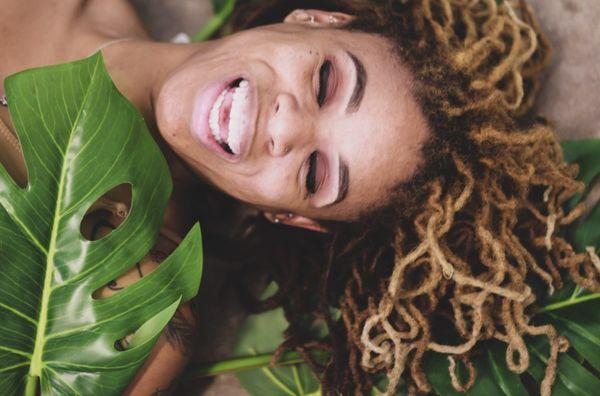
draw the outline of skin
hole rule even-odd
[[[367,208],[382,204],[390,188],[411,176],[420,164],[420,149],[428,134],[426,122],[411,92],[413,87],[408,73],[390,54],[391,50],[386,40],[378,36],[327,28],[327,13],[309,10],[316,15],[315,23],[303,20],[304,13],[292,13],[284,23],[247,31],[226,38],[212,51],[196,54],[168,75],[158,92],[156,103],[156,119],[162,136],[169,145],[194,171],[226,193],[272,214],[291,212],[298,218],[311,219],[352,220]],[[252,128],[248,153],[236,162],[222,157],[198,142],[190,128],[195,95],[215,80],[229,81],[241,72],[256,92],[258,103],[258,116]],[[347,113],[346,108],[353,91],[357,74],[353,63],[347,52],[354,54],[364,65],[366,76],[365,92],[359,108]],[[319,151],[325,175],[320,189],[314,194],[307,194],[306,179],[309,157],[315,150]],[[316,99],[320,68],[324,60],[335,60],[330,85],[330,93],[323,106],[319,106]],[[343,158],[349,167],[349,186],[346,198],[335,204],[339,185],[338,158]],[[343,14],[335,14],[338,19],[351,18]]]
[[[169,163],[174,180],[174,192],[164,218],[164,226],[184,236],[193,220],[185,209],[192,198],[186,189],[198,176],[235,198],[261,209],[269,220],[325,232],[317,219],[351,220],[364,210],[382,204],[389,189],[412,175],[421,163],[420,149],[428,134],[427,124],[413,96],[410,75],[390,53],[389,44],[382,37],[333,29],[351,20],[349,15],[311,10],[292,13],[283,23],[243,32],[221,40],[185,45],[152,42],[130,4],[121,0],[55,1],[1,0],[3,38],[0,42],[0,82],[9,75],[28,68],[69,61],[88,56],[110,40],[126,37],[133,39],[109,46],[102,51],[106,66],[118,89],[140,110]],[[216,82],[227,81],[241,73],[248,79],[257,97],[257,113],[247,154],[241,159],[226,158],[199,142],[190,128],[195,98]],[[164,334],[125,393],[129,395],[147,395],[157,390],[173,389],[172,384],[190,357],[184,347]],[[317,149],[325,160],[327,172],[319,191],[312,196],[306,194],[307,159]],[[356,80],[356,71],[347,50],[362,62],[367,76],[364,95],[358,110],[347,113],[346,108]],[[334,61],[334,90],[321,108],[316,101],[320,69],[325,59]],[[97,293],[103,299],[138,280],[139,270],[134,268]],[[339,184],[338,157],[348,164],[349,183],[346,199],[334,205]],[[189,331],[195,326],[188,307],[183,306],[177,314]],[[7,110],[0,107],[0,118],[12,128]],[[150,261],[143,268],[149,272],[159,264]],[[117,194],[112,199],[125,200]],[[25,14],[28,24],[21,23]]]

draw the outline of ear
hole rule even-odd
[[[313,219],[306,217],[297,215],[290,213],[283,213],[263,212],[266,219],[275,224],[282,224],[286,225],[323,233],[329,233],[329,229],[323,226],[317,221]]]
[[[320,10],[310,9],[306,10],[302,9],[297,9],[291,13],[284,19],[284,23],[291,23],[304,24],[317,27],[340,27],[350,22],[356,18],[351,15],[339,12],[329,12]]]

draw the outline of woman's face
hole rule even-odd
[[[413,95],[410,74],[398,62],[387,41],[379,36],[328,28],[329,14],[318,12],[314,23],[300,12],[288,17],[285,23],[244,31],[216,42],[208,51],[201,51],[172,72],[160,90],[156,105],[157,122],[164,139],[199,175],[229,195],[272,213],[289,212],[312,219],[351,220],[367,209],[383,204],[391,188],[412,175],[421,162],[420,150],[428,134],[427,124]]]

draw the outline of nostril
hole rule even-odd
[[[280,106],[278,101],[276,104],[275,113],[278,113]]]
[[[275,143],[273,139],[270,139],[269,142],[269,152],[273,153],[275,148]]]

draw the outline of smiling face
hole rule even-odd
[[[195,55],[171,73],[161,90],[156,103],[156,117],[161,134],[174,151],[202,177],[233,197],[274,213],[287,212],[316,219],[353,220],[366,209],[383,205],[391,188],[412,176],[422,162],[420,151],[428,135],[427,123],[413,95],[410,74],[399,63],[386,39],[374,35],[312,26],[308,23],[283,23],[244,31],[221,40],[208,51]]]

